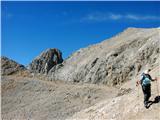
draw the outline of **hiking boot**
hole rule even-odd
[[[148,108],[147,104],[145,104],[144,107],[147,108]]]
[[[144,107],[147,108],[148,108],[148,101],[145,101],[144,103]]]
[[[144,106],[147,110],[148,109],[150,105],[146,104],[144,104]]]

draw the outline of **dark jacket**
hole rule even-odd
[[[140,81],[142,82],[140,82],[142,86],[143,81],[146,77],[150,79],[152,81],[154,81],[150,75],[148,74],[142,73]]]

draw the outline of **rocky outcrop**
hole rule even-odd
[[[1,59],[1,75],[11,75],[18,72],[26,70],[26,68],[22,65],[6,57],[2,56]]]
[[[51,80],[61,80],[77,82],[90,83],[98,84],[117,85],[122,83],[128,80],[134,79],[135,76],[139,74],[145,69],[149,67],[151,68],[157,66],[160,59],[159,57],[160,53],[160,49],[159,45],[160,43],[159,38],[160,40],[160,34],[159,36],[160,30],[158,29],[144,29],[130,28],[112,38],[108,40],[106,40],[98,44],[93,45],[86,48],[81,49],[72,54],[70,57],[63,62],[63,65],[55,66],[49,71],[48,76],[49,76]]]
[[[60,50],[54,48],[52,49],[47,49],[47,50],[43,52],[37,57],[29,64],[29,68],[32,72],[36,73],[47,74],[50,69],[54,66],[63,62],[62,54]]]

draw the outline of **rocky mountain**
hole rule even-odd
[[[76,82],[90,83],[99,84],[116,85],[132,79],[137,75],[143,70],[147,68],[152,68],[158,65],[159,60],[160,62],[160,56],[159,58],[160,52],[160,30],[155,28],[151,29],[133,28],[129,28],[112,38],[106,40],[101,42],[101,43],[90,46],[79,50],[74,53],[67,59],[61,64],[54,66],[50,69],[48,73],[48,77],[52,80],[60,80]]]
[[[63,61],[62,54],[60,50],[54,48],[45,50],[38,56],[29,64],[29,70],[34,73],[39,73],[42,75],[46,75],[51,80],[58,80],[75,82],[84,83],[105,84],[110,85],[118,85],[126,81],[133,79],[146,68],[153,68],[158,65],[160,59],[159,54],[160,56],[160,45],[159,47],[160,42],[159,37],[160,39],[160,30],[155,28],[151,29],[133,28],[128,28],[114,37],[103,41],[102,42],[79,50],[74,53],[67,59]],[[2,63],[2,73],[9,72],[5,74],[12,74],[13,68],[16,69],[16,67],[11,67],[15,65],[10,66],[12,69],[7,70],[8,66],[6,68]]]
[[[36,73],[47,74],[50,69],[54,66],[63,62],[62,54],[60,50],[54,48],[52,49],[48,49],[45,51],[44,51],[38,56],[29,64],[29,68],[32,72]]]
[[[6,57],[2,56],[1,59],[1,75],[11,75],[19,72],[22,71],[26,70],[25,66],[22,65]]]
[[[159,64],[160,58],[160,29],[144,29],[130,28],[110,39],[102,42],[79,50],[74,53],[67,59],[63,61],[61,52],[57,49],[49,49],[43,52],[29,64],[29,71],[23,66],[12,60],[5,57],[1,57],[1,70],[2,76],[1,81],[2,107],[2,119],[6,120],[10,119],[23,120],[21,119],[48,120],[76,120],[84,119],[89,120],[104,120],[108,119],[121,120],[142,120],[146,119],[159,120],[160,118],[159,114],[160,108],[160,102],[155,100],[159,97],[160,79],[160,68]],[[143,101],[144,97],[140,86],[136,87],[135,84],[141,72],[147,68],[152,68],[150,73],[153,78],[156,77],[159,79],[151,84],[151,92],[150,105],[148,109],[144,108]],[[78,84],[80,83],[96,83],[94,84]],[[52,81],[46,81],[49,77]],[[120,84],[120,86],[111,86]],[[23,73],[17,75],[18,72]],[[66,81],[73,81],[71,82],[64,82]],[[39,73],[37,74],[31,74],[33,73]],[[100,85],[102,84],[108,84],[106,85]]]

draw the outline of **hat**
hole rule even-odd
[[[151,70],[152,69],[148,69],[144,71],[145,74],[149,74],[149,73]]]
[[[148,70],[145,70],[144,73],[147,74],[148,74]]]

